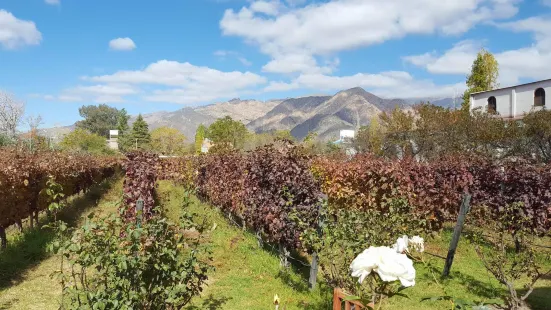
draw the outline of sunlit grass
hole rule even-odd
[[[25,228],[23,235],[12,228],[8,231],[9,247],[4,251],[0,252],[0,309],[19,309],[23,310],[34,309],[58,309],[60,303],[61,287],[56,279],[51,279],[50,274],[59,268],[59,258],[48,253],[46,249],[49,242],[53,239],[53,235],[49,230],[38,228],[33,229]],[[74,226],[82,223],[82,218],[93,211],[97,213],[108,213],[116,211],[116,204],[120,199],[122,191],[122,179],[118,178],[117,180],[110,180],[92,188],[88,193],[75,196],[69,200],[69,205],[60,213],[59,218]],[[40,228],[48,221],[43,215],[40,219]]]

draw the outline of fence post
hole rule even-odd
[[[137,227],[139,228],[141,227],[144,202],[141,198],[136,201],[136,215]]]
[[[444,277],[450,276],[449,274],[459,240],[463,227],[467,213],[470,211],[470,205],[471,195],[466,193],[463,196],[463,197],[455,228],[453,234],[442,275]]]
[[[319,266],[319,258],[316,250],[312,255],[312,261],[310,270],[309,285],[309,289],[314,290],[317,283],[317,277]],[[322,231],[324,223],[324,219],[322,215],[323,207],[327,206],[327,197],[324,193],[322,196],[321,202],[318,206],[318,218],[317,233],[319,238],[323,237],[322,236]]]
[[[288,268],[289,266],[289,262],[288,258],[290,254],[286,247],[281,243],[279,243],[279,249],[280,261],[280,265],[285,268]]]

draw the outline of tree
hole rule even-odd
[[[466,83],[468,88],[464,93],[463,100],[462,109],[467,110],[469,109],[469,101],[471,93],[490,90],[494,89],[498,87],[497,81],[499,73],[499,66],[497,61],[492,54],[484,49],[483,49],[478,52],[477,57],[474,61],[471,70],[471,72],[467,77]]]
[[[248,132],[245,126],[242,122],[233,120],[230,116],[226,116],[215,121],[208,129],[208,138],[213,141],[214,144],[226,144],[236,149],[242,149],[244,145]]]
[[[380,113],[380,120],[385,132],[385,138],[383,142],[383,149],[382,151],[390,157],[395,157],[402,158],[416,156],[418,151],[414,142],[413,130],[415,125],[414,121],[415,117],[411,111],[405,111],[397,107],[393,111]]]
[[[20,123],[24,114],[25,106],[24,102],[17,100],[13,95],[0,91],[0,133],[2,133],[13,139],[16,135],[17,127]]]
[[[42,123],[42,117],[39,115],[29,115],[25,120],[25,124],[29,127],[29,131],[28,135],[29,141],[29,145],[31,150],[41,149],[39,148],[45,149],[47,146],[45,137],[40,137],[38,133],[38,128]]]
[[[203,142],[207,134],[207,127],[202,124],[201,123],[197,129],[195,137],[195,153],[199,154],[200,152],[201,154],[201,150]]]
[[[135,148],[144,149],[148,148],[150,144],[151,138],[149,131],[149,128],[147,123],[143,118],[141,114],[139,114],[136,120],[133,125],[132,132],[132,141],[135,147]]]
[[[119,111],[117,122],[117,130],[119,131],[118,140],[117,138],[118,146],[120,151],[124,152],[130,149],[132,145],[131,133],[129,128],[128,121],[130,117],[127,112],[124,108]]]
[[[66,135],[64,137],[60,144],[61,149],[65,151],[76,152],[84,152],[94,154],[112,154],[113,152],[107,146],[106,139],[103,137],[80,128],[78,128]]]
[[[382,151],[384,136],[384,129],[381,125],[378,116],[374,116],[370,121],[369,126],[363,126],[359,129],[358,134],[354,142],[357,149],[361,152],[370,152],[377,155],[380,155]]]
[[[185,143],[186,137],[178,130],[174,128],[164,127],[159,128],[155,129],[151,132],[151,148],[155,151],[159,152],[164,155],[176,155],[185,153]]]
[[[105,104],[101,104],[97,106],[92,105],[86,106],[82,106],[79,110],[80,116],[84,118],[84,120],[78,121],[75,126],[78,128],[84,129],[96,134],[107,138],[109,135],[109,130],[117,129],[120,114],[118,109],[109,106]]]

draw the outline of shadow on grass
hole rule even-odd
[[[223,296],[219,297],[214,297],[212,294],[210,295],[204,299],[203,303],[199,306],[192,305],[184,308],[186,310],[214,310],[221,309],[224,304],[228,301],[232,299],[231,297],[227,297]]]
[[[16,299],[14,299],[4,303],[0,303],[0,310],[4,310],[11,309],[13,305],[17,303],[20,300]]]
[[[17,233],[13,229],[11,238],[8,236],[9,243],[7,248],[0,252],[0,290],[8,287],[22,280],[22,275],[29,269],[37,265],[49,256],[47,249],[47,245],[54,238],[54,234],[49,230],[40,228],[49,221],[46,216],[40,216],[38,227],[31,229],[27,228],[22,234]],[[58,218],[73,226],[77,223],[81,215],[89,209],[97,205],[100,199],[113,185],[117,181],[117,176],[104,181],[100,184],[93,186],[86,193],[74,196],[69,199],[68,206],[59,212]],[[3,309],[4,305],[0,305],[0,309]]]
[[[526,301],[532,310],[549,310],[551,306],[551,287],[536,287],[533,291],[529,296]],[[524,294],[526,293],[526,290],[522,290],[521,293]]]

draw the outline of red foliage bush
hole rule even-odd
[[[124,185],[124,200],[125,204],[120,207],[123,208],[122,217],[127,222],[131,222],[136,221],[136,202],[141,199],[144,203],[142,214],[142,219],[146,221],[152,217],[155,204],[155,190],[156,186],[159,157],[155,154],[139,151],[126,153],[127,159],[124,165],[125,174]]]
[[[80,192],[112,175],[120,164],[118,158],[108,157],[100,157],[52,152],[42,152],[34,154],[22,153],[11,150],[0,150],[0,195],[4,201],[0,204],[0,227],[7,227],[29,216],[36,211],[42,211],[48,207],[48,199],[43,191],[50,176],[54,177],[56,182],[62,186],[66,197]]]

